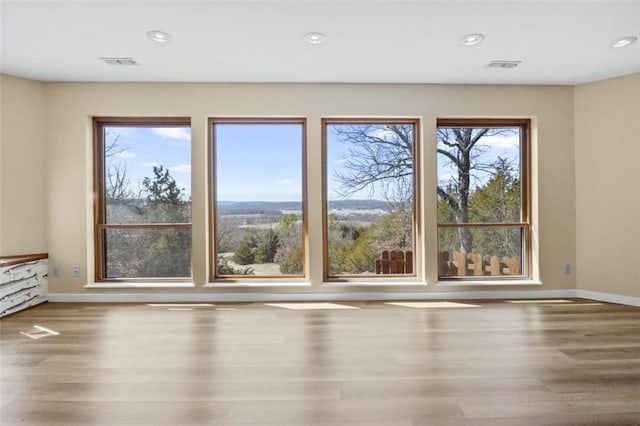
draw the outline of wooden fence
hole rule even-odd
[[[451,252],[443,251],[439,253],[439,276],[506,276],[521,275],[521,263],[520,258],[491,256],[475,253]],[[412,274],[414,270],[414,266],[413,251],[393,251],[383,251],[381,257],[376,260],[375,270],[377,274]]]
[[[521,263],[520,258],[491,256],[474,253],[453,252],[443,251],[439,253],[439,276],[492,276],[521,275]]]
[[[406,252],[397,250],[389,251],[384,250],[382,254],[381,258],[376,260],[376,274],[413,274],[413,251],[406,251]]]

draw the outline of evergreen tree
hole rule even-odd
[[[244,265],[256,263],[255,260],[255,255],[257,244],[256,236],[254,232],[249,232],[251,233],[246,234],[239,246],[236,249],[234,253],[234,260],[237,264]]]
[[[167,229],[144,230],[143,237],[136,243],[144,246],[143,260],[137,276],[146,277],[191,277],[191,233],[189,228],[169,228]],[[183,198],[184,189],[179,187],[169,171],[162,166],[153,166],[154,178],[145,177],[142,183],[143,189],[142,193],[146,195],[146,203],[140,207],[139,212],[149,223],[190,223],[190,214],[188,204]]]
[[[170,174],[169,170],[160,165],[161,166],[153,166],[154,178],[145,177],[142,182],[143,189],[147,194],[147,198],[150,202],[159,203],[166,203],[174,205],[180,205],[184,203],[183,196],[184,188],[179,188],[175,180]]]
[[[297,214],[292,213],[282,217],[279,222],[277,230],[278,240],[278,247],[274,258],[274,262],[280,265],[280,273],[291,275],[298,275],[303,273],[304,269],[304,255],[302,234],[298,216]]]
[[[469,214],[470,220],[475,223],[520,223],[520,212],[521,200],[520,180],[513,174],[509,162],[505,159],[499,157],[495,164],[495,173],[492,178],[488,180],[486,184],[475,190],[471,198],[471,208]],[[474,233],[474,252],[487,255],[515,257],[519,255],[520,243],[519,228],[502,227],[494,228],[477,228]]]

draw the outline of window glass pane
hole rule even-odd
[[[439,276],[494,276],[521,275],[523,270],[522,263],[522,254],[524,227],[474,227],[439,227],[439,247],[440,253]],[[460,250],[462,238],[468,238],[472,243],[470,250],[465,252]]]
[[[215,172],[214,180],[215,194],[215,206],[216,276],[299,276],[304,274],[303,195],[303,160],[304,126],[302,122],[286,123],[214,122],[213,129]]]
[[[327,123],[325,135],[326,162],[327,232],[328,276],[356,276],[376,274],[376,261],[381,261],[384,251],[408,253],[412,256],[414,249],[414,149],[415,123],[382,122],[378,123]],[[413,268],[408,270],[394,271],[388,273],[413,274]]]
[[[106,278],[186,278],[191,276],[191,227],[181,227],[179,228],[123,228],[107,229],[103,231],[103,238],[106,256]]]
[[[523,181],[523,156],[528,148],[525,141],[528,125],[523,119],[510,122],[496,120],[493,127],[490,120],[445,120],[440,121],[437,131],[438,211],[439,276],[469,278],[483,276],[526,276],[524,258],[528,245],[528,229],[525,186]],[[450,226],[450,224],[485,224],[493,226]]]
[[[97,281],[123,279],[185,279],[191,277],[191,130],[188,119],[174,118],[97,119],[93,120],[96,127],[96,166],[102,173],[96,180],[97,205],[96,238],[97,251],[96,266],[96,277]],[[185,226],[173,227],[165,224],[180,224]]]
[[[439,127],[437,132],[438,170],[438,223],[516,223],[521,221],[521,206],[522,202],[521,189],[520,128],[457,127]]]
[[[106,224],[191,223],[191,149],[190,145],[191,133],[190,127],[104,126],[104,191]]]

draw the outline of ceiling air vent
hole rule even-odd
[[[132,58],[122,57],[101,57],[100,59],[108,65],[121,66],[140,65],[137,61]]]
[[[502,69],[515,68],[520,64],[523,62],[521,61],[505,61],[493,60],[495,61],[491,61],[488,65],[489,68],[498,68]]]

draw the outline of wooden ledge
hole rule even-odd
[[[48,253],[38,253],[36,254],[30,254],[18,255],[6,256],[0,257],[0,267],[10,266],[22,263],[30,262],[48,258]]]

